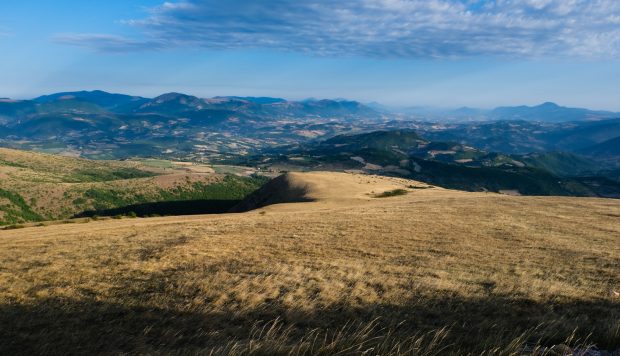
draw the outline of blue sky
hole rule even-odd
[[[564,105],[620,111],[620,0],[422,0],[237,0],[133,1],[7,0],[0,3],[0,97],[26,98],[58,91],[98,89],[147,96],[176,91],[207,97],[219,95],[277,96],[291,99],[316,98],[347,98],[396,106],[487,107],[554,101]]]

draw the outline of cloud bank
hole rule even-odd
[[[145,18],[125,21],[126,24],[139,30],[141,35],[138,39],[102,34],[62,34],[55,37],[55,42],[92,48],[99,51],[116,52],[143,50],[159,50],[184,47],[214,50],[227,49],[265,49],[312,54],[318,56],[354,56],[384,58],[455,58],[489,56],[516,58],[564,57],[597,58],[618,57],[620,53],[620,0],[330,0],[188,0],[180,2],[168,2],[151,9]]]

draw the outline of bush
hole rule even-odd
[[[404,195],[408,193],[408,191],[404,189],[393,189],[395,190],[388,191],[375,195],[376,198],[383,198],[397,196]]]
[[[4,216],[2,220],[0,220],[0,225],[15,224],[30,221],[42,221],[43,217],[34,212],[32,209],[18,193],[1,189],[0,190],[0,199],[6,199],[11,203],[2,209]]]

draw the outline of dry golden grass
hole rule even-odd
[[[289,187],[302,187],[310,203],[280,204],[243,214],[100,221],[85,224],[61,225],[0,232],[0,354],[32,353],[263,354],[372,354],[505,354],[518,353],[525,345],[561,343],[572,335],[574,341],[609,349],[620,348],[620,300],[612,292],[620,288],[620,201],[584,198],[521,197],[451,191],[438,188],[412,189],[426,185],[401,179],[337,173],[289,174]],[[378,193],[405,188],[409,194],[385,198],[374,198]]]
[[[7,171],[16,176],[28,179],[37,179],[41,181],[52,182],[63,182],[66,177],[78,171],[123,168],[135,168],[157,172],[161,171],[153,168],[145,166],[137,162],[125,161],[97,161],[71,157],[28,151],[0,148],[0,163],[7,162],[13,166],[3,167],[2,171]]]
[[[95,210],[95,199],[85,198],[85,192],[92,189],[115,193],[129,201],[138,196],[142,196],[149,201],[159,201],[162,190],[170,191],[176,188],[190,189],[194,183],[210,184],[220,182],[224,179],[224,175],[211,173],[213,170],[203,166],[177,167],[165,169],[146,165],[139,162],[125,161],[98,161],[32,152],[0,148],[0,189],[19,194],[34,212],[47,220],[65,219],[88,210]],[[88,176],[83,176],[84,172],[95,173],[99,172],[105,174],[123,169],[132,169],[147,174],[157,174],[157,176],[138,178],[108,180],[104,179],[90,181]],[[11,206],[10,202],[0,199],[0,210],[5,205]],[[2,223],[4,212],[0,212],[0,223]],[[75,204],[76,200],[83,200],[82,204]]]

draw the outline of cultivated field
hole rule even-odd
[[[401,179],[339,173],[294,173],[261,191],[249,205],[267,201],[277,187],[279,201],[314,200],[310,202],[273,205],[241,214],[98,221],[0,232],[0,354],[134,353],[145,354],[482,354],[515,354],[561,343],[579,347],[594,345],[607,350],[620,349],[620,300],[614,291],[620,291],[620,201],[584,198],[526,197],[452,191]]]

